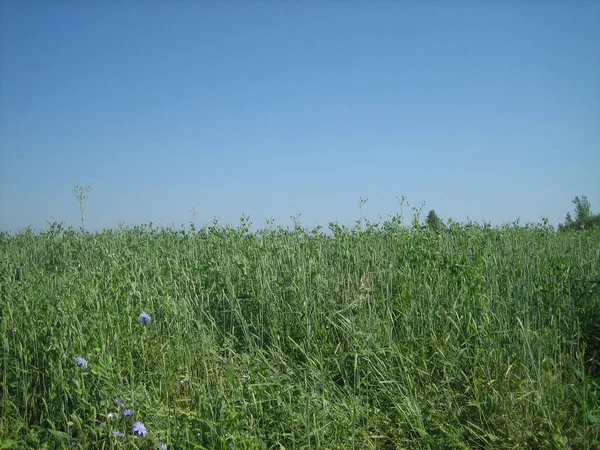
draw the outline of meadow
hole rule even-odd
[[[0,448],[163,449],[600,449],[600,230],[556,232],[549,226],[451,224],[442,230],[402,225],[397,221],[343,227],[332,223],[329,230],[269,226],[253,233],[246,218],[236,227],[213,224],[201,229],[138,226],[88,233],[53,225],[43,231],[0,235],[0,399]]]

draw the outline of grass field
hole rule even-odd
[[[598,449],[600,432],[599,326],[600,318],[600,231],[556,233],[546,225],[493,227],[454,224],[439,234],[429,229],[402,227],[393,222],[350,228],[332,226],[332,231],[270,228],[251,233],[245,220],[238,228],[214,225],[201,230],[155,229],[151,225],[83,234],[54,225],[42,233],[0,234],[1,356],[0,448],[55,448],[292,449],[315,448],[344,449],[484,449],[503,448]]]

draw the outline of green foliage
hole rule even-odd
[[[28,230],[13,236],[0,234],[0,343],[0,444],[1,448],[155,448],[164,441],[172,448],[565,448],[600,448],[599,328],[600,294],[600,232],[554,233],[547,225],[521,227],[516,224],[499,227],[452,223],[443,234],[419,227],[405,228],[397,217],[385,223],[347,228],[332,222],[329,233],[305,229],[295,220],[293,230],[272,226],[251,234],[249,218],[243,217],[238,229],[217,224],[193,231],[155,228],[151,225],[84,234],[55,223],[39,235]],[[144,421],[149,431],[148,438],[132,437],[132,420]],[[119,397],[136,412],[134,418],[121,417],[113,398]],[[153,317],[149,324],[137,323],[141,310]],[[78,355],[90,363],[86,370],[75,364]],[[114,437],[113,429],[130,435],[125,438]]]
[[[586,196],[582,196],[581,198],[577,197],[572,201],[575,206],[576,220],[582,222],[588,219],[591,215],[591,203],[587,200]]]
[[[594,228],[600,228],[600,214],[593,215],[591,211],[591,205],[586,196],[575,197],[572,202],[575,206],[575,218],[573,221],[571,214],[567,213],[565,220],[565,223],[560,225],[559,228],[561,231],[572,230],[578,230]]]
[[[443,229],[444,225],[442,221],[437,215],[434,210],[430,210],[428,214],[425,222],[428,227],[435,231],[439,231]]]

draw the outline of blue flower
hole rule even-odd
[[[163,450],[167,450],[167,445],[164,443],[160,443],[160,448]]]
[[[124,416],[132,416],[134,413],[135,412],[131,409],[125,409],[122,414]]]
[[[146,436],[148,432],[145,426],[142,422],[136,421],[133,425],[133,430],[134,434],[136,434],[142,437]]]
[[[151,322],[151,317],[146,312],[142,311],[139,317],[138,322],[140,323],[147,324]]]
[[[81,357],[77,357],[76,359],[76,363],[82,368],[88,368],[88,361]]]
[[[119,398],[115,398],[114,401],[118,406],[122,408],[126,408],[126,406],[124,402]]]
[[[127,436],[127,435],[117,430],[113,430],[112,432],[113,436],[122,438]]]

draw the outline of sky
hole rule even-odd
[[[352,226],[361,216],[378,223],[400,212],[398,199],[405,195],[412,206],[423,207],[423,218],[431,208],[444,220],[537,223],[547,217],[554,226],[563,221],[575,196],[587,195],[596,214],[600,206],[600,1],[513,1],[247,1],[121,0],[109,1],[0,1],[0,230],[45,229],[53,222],[79,227],[80,207],[72,191],[75,186],[91,186],[84,214],[88,231],[152,223],[156,226],[207,225],[215,220],[236,226],[243,214],[259,229],[270,219],[283,227],[291,226],[293,216],[307,229],[335,222]]]

